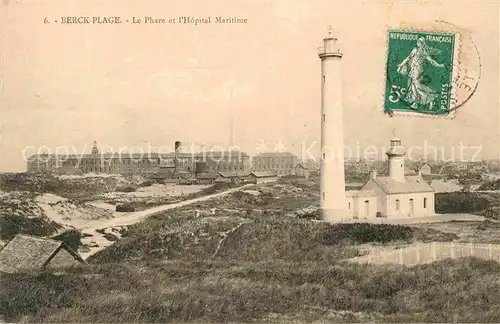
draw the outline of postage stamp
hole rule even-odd
[[[385,112],[395,115],[422,114],[432,115],[438,117],[454,117],[454,104],[456,96],[454,82],[457,78],[459,63],[460,33],[444,33],[412,31],[388,30],[388,42],[384,105]]]

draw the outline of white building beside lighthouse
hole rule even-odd
[[[389,167],[389,172],[387,176],[378,176],[375,170],[370,173],[370,178],[366,184],[361,188],[360,193],[368,191],[375,193],[376,199],[376,209],[380,217],[393,218],[418,217],[423,217],[435,215],[434,189],[423,179],[420,173],[411,176],[405,175],[404,158],[405,154],[404,149],[399,138],[395,137],[390,142],[390,147],[387,152]],[[352,217],[365,218],[378,217],[372,213],[369,214],[352,211]]]
[[[337,40],[330,35],[323,40],[323,44],[318,53],[321,63],[321,164],[320,203],[322,220],[330,222],[340,222],[352,219],[367,219],[380,217],[391,218],[423,217],[435,215],[434,204],[434,190],[421,176],[420,171],[418,175],[410,176],[405,175],[404,157],[406,153],[400,139],[395,136],[390,142],[390,147],[387,152],[389,167],[388,176],[378,176],[376,172],[372,170],[369,181],[359,190],[345,192],[343,123],[343,115],[341,77],[341,64],[342,54],[337,45]]]

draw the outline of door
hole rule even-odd
[[[414,200],[412,199],[411,198],[409,202],[410,206],[410,215],[409,215],[410,217],[413,216],[414,212]]]
[[[369,204],[370,205],[368,200],[366,200],[365,203],[365,212],[364,214],[366,219],[369,216],[370,212],[370,208]]]

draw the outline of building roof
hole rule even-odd
[[[347,191],[346,192],[346,197],[372,197],[376,196],[376,192],[373,190],[349,190]]]
[[[247,176],[250,174],[247,172],[237,172],[223,171],[219,171],[218,174],[222,177],[226,178],[243,177]]]
[[[299,167],[305,170],[309,170],[311,171],[315,169],[308,167],[305,166],[301,163],[300,163],[296,165],[295,168],[299,168]]]
[[[254,157],[296,157],[293,153],[287,152],[263,152],[258,154]]]
[[[46,266],[57,253],[62,248],[69,252],[77,260],[82,263],[86,262],[73,250],[61,241],[54,240],[19,234],[18,233],[0,252],[0,272],[9,273],[13,273],[34,270],[39,270]]]
[[[405,176],[405,182],[396,181],[391,178],[386,176],[387,177],[377,177],[376,179],[372,179],[369,181],[373,181],[383,189],[386,194],[412,193],[427,192],[434,192],[434,189],[424,180],[419,176]]]
[[[219,177],[219,174],[217,173],[200,173],[196,175],[197,180],[198,179],[204,179],[206,180],[215,179]]]
[[[278,175],[274,172],[270,171],[254,171],[249,174],[252,175],[258,178],[275,177]]]

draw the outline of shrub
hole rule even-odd
[[[487,181],[481,185],[478,189],[479,190],[500,190],[500,179],[496,179],[496,180]]]
[[[77,251],[77,250],[82,243],[81,241],[82,235],[78,230],[68,230],[56,236],[52,237],[52,239],[62,241],[71,248],[75,251]]]
[[[5,240],[10,240],[18,234],[24,234],[36,236],[48,236],[61,229],[62,229],[62,226],[44,217],[32,218],[28,218],[24,216],[16,215],[0,215],[0,239]]]
[[[124,187],[120,187],[116,188],[116,191],[119,192],[135,192],[136,190],[136,188],[132,186],[126,186]]]
[[[124,204],[120,205],[117,205],[116,207],[116,211],[119,212],[134,212],[135,210],[136,209],[132,206],[128,204]]]
[[[392,241],[410,241],[413,237],[413,229],[407,226],[380,224],[352,223],[354,224],[341,224],[331,225],[321,233],[321,240],[323,244],[339,244],[344,243],[359,244],[375,242],[380,243],[386,243]]]
[[[436,205],[435,209],[437,213],[473,213],[482,211],[488,207],[489,203],[487,199],[475,193],[471,192],[453,192],[449,193],[439,193],[435,194]]]

